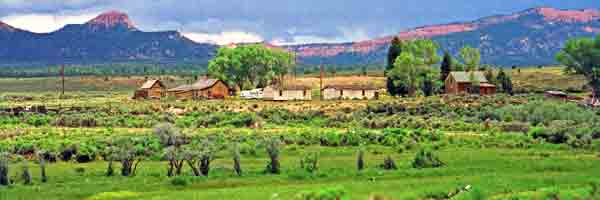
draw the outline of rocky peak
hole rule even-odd
[[[13,32],[17,30],[13,27],[0,21],[0,31],[6,31]]]
[[[122,12],[118,11],[110,11],[100,15],[85,24],[90,25],[97,28],[102,28],[104,29],[118,27],[123,27],[130,30],[136,29],[133,23],[130,19],[128,15]]]
[[[564,10],[548,7],[539,7],[531,10],[544,17],[545,20],[550,21],[573,22],[579,22],[584,23],[600,19],[600,10],[595,9],[573,10]]]

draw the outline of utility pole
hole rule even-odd
[[[320,99],[323,100],[323,86],[324,72],[324,68],[322,64],[320,64],[320,88],[319,92],[320,96]]]
[[[64,64],[62,65],[61,66],[60,72],[62,85],[61,90],[61,97],[64,97],[65,93],[65,68]]]

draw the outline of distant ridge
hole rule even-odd
[[[388,46],[392,38],[396,36],[401,39],[430,38],[441,44],[442,48],[456,55],[462,46],[469,45],[480,48],[482,52],[482,61],[489,64],[502,65],[542,65],[555,63],[554,55],[570,37],[591,36],[600,33],[600,11],[596,9],[570,10],[564,10],[547,7],[538,7],[507,15],[499,15],[482,18],[471,22],[458,22],[454,23],[420,27],[401,32],[395,35],[358,42],[335,44],[312,44],[283,46],[295,52],[307,63],[324,63],[339,64],[362,63],[383,63]]]
[[[62,64],[95,64],[141,62],[165,63],[189,63],[206,64],[215,52],[217,45],[197,43],[187,38],[177,31],[151,32],[144,32],[137,29],[127,14],[117,11],[110,11],[100,15],[84,24],[70,24],[54,32],[40,34],[16,29],[4,23],[0,23],[0,51],[0,64],[9,65],[23,65],[28,66]]]

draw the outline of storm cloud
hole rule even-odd
[[[474,20],[481,17],[499,14],[507,14],[533,7],[546,6],[568,9],[598,8],[597,0],[579,0],[575,1],[555,0],[385,0],[193,0],[20,0],[0,0],[0,20],[16,27],[37,32],[48,32],[53,31],[69,23],[82,23],[105,11],[116,10],[128,13],[139,29],[147,31],[179,30],[195,41],[222,43],[243,41],[251,42],[264,40],[284,44],[290,43],[339,42],[362,40],[393,34],[416,26]]]

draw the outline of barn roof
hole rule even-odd
[[[468,83],[472,82],[471,78],[471,74],[473,75],[474,79],[481,83],[487,83],[488,81],[485,77],[483,73],[484,72],[451,72],[450,74],[453,78],[454,76],[455,81],[461,83]]]
[[[161,87],[165,87],[164,86],[160,80],[149,80],[147,81],[142,85],[140,89],[149,89],[151,88],[157,83],[161,85]]]
[[[492,88],[496,88],[496,85],[491,84],[487,83],[482,83],[478,86],[483,87]]]
[[[213,86],[221,80],[218,79],[202,79],[190,85],[182,85],[172,89],[167,90],[170,91],[180,91],[199,90],[203,90],[207,88],[209,88]]]
[[[381,88],[371,84],[331,84],[333,85],[328,85],[323,88],[323,89],[327,89],[331,88],[339,90],[377,90],[381,89]]]

